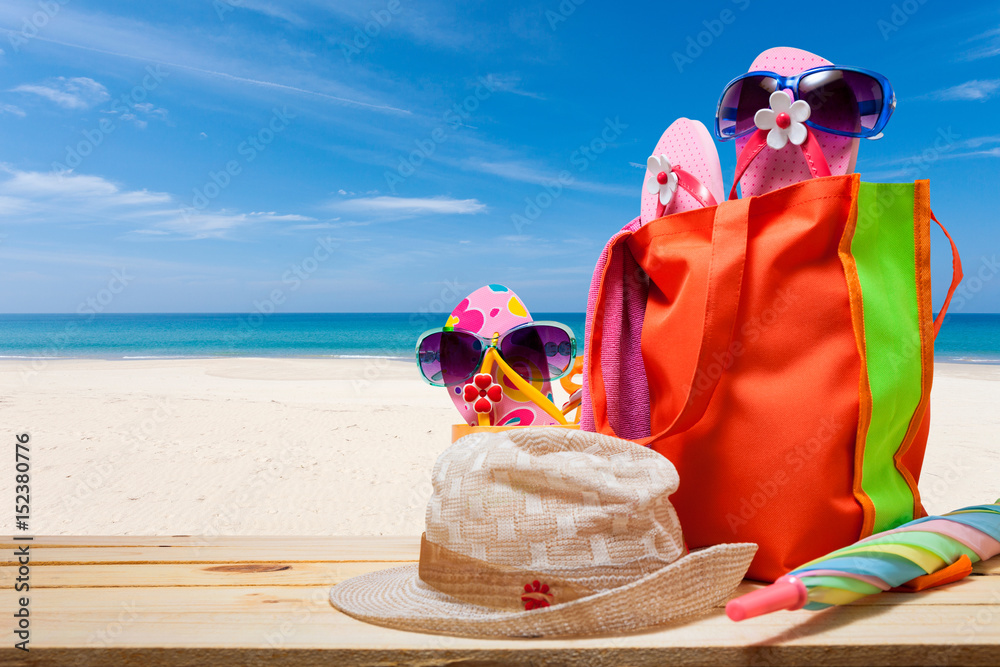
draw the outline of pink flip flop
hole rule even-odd
[[[475,290],[457,306],[447,320],[446,326],[471,332],[489,340],[495,333],[502,334],[517,326],[533,321],[532,316],[518,296],[504,285],[492,284]],[[547,426],[559,423],[554,418],[520,391],[498,367],[494,367],[488,375],[476,373],[474,381],[478,383],[483,375],[484,390],[491,385],[497,386],[500,393],[489,407],[491,426]],[[474,407],[475,401],[467,398],[464,384],[448,387],[451,399],[469,426],[478,425],[478,413]],[[531,381],[532,385],[551,402],[552,396],[550,381]]]
[[[644,224],[661,216],[717,204],[724,196],[724,188],[720,162],[713,138],[703,123],[680,117],[672,123],[663,134],[647,161],[647,167],[641,201],[640,224]]]
[[[657,218],[707,206],[713,206],[722,201],[725,193],[718,153],[712,136],[701,122],[680,118],[673,122],[662,135],[647,163],[642,195],[640,216],[631,221],[609,240],[598,260],[589,291],[587,313],[588,341],[602,275],[608,272],[607,283],[620,291],[608,299],[608,305],[603,313],[605,337],[602,353],[602,366],[606,386],[615,386],[616,390],[609,393],[609,400],[618,401],[615,405],[609,404],[609,412],[619,413],[618,405],[649,405],[648,386],[643,369],[632,369],[626,375],[618,366],[616,360],[641,358],[641,319],[646,299],[635,290],[625,288],[625,277],[638,269],[633,260],[628,267],[620,264],[608,267],[609,251],[622,236]],[[583,375],[583,396],[580,414],[581,429],[593,431],[595,427],[587,379],[590,372],[585,367]],[[623,437],[641,437],[648,434],[648,419],[645,423],[618,423],[615,430]]]
[[[850,174],[854,172],[859,148],[859,139],[831,134],[826,132],[810,130],[807,142],[802,145],[803,151],[797,150],[795,146],[787,145],[779,149],[773,149],[769,146],[751,145],[751,153],[755,147],[760,151],[753,155],[745,154],[744,149],[756,139],[754,134],[737,139],[735,143],[738,161],[736,178],[740,186],[743,197],[756,196],[817,176]],[[754,60],[748,71],[768,71],[785,76],[790,76],[812,68],[834,64],[824,58],[802,50],[789,47],[778,47],[766,50]],[[809,153],[814,154],[815,164],[810,164]],[[826,169],[820,164],[825,157]]]

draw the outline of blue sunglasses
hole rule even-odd
[[[721,140],[735,139],[755,131],[754,115],[759,109],[769,108],[769,97],[774,91],[790,89],[795,100],[804,100],[810,105],[811,113],[805,124],[815,129],[842,136],[875,139],[879,138],[895,107],[895,96],[890,83],[884,76],[866,69],[830,65],[809,69],[789,77],[766,71],[748,72],[731,81],[725,88],[719,101],[716,115],[715,134]]]

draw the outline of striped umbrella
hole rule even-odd
[[[919,590],[961,579],[972,571],[972,564],[1000,554],[1000,498],[994,504],[969,507],[939,516],[928,516],[872,536],[810,562],[790,572],[772,584],[730,601],[726,608],[728,618],[738,621],[784,609],[794,610],[803,608],[813,610],[849,603],[866,596],[899,587],[911,590]]]

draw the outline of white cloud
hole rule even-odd
[[[341,218],[333,218],[334,221],[325,224],[332,228],[340,229],[344,228],[363,227],[371,225],[373,221],[370,220],[366,221],[360,221],[352,220],[337,222],[335,222]]]
[[[0,221],[11,223],[37,223],[112,224],[131,228],[127,235],[133,238],[160,238],[189,239],[224,238],[237,228],[264,223],[283,225],[314,222],[314,218],[296,214],[282,214],[272,211],[265,212],[201,211],[183,205],[171,194],[146,190],[127,190],[113,182],[98,176],[72,173],[27,172],[0,165],[0,179],[4,174],[8,177],[0,182]]]
[[[866,169],[860,169],[869,181],[887,181],[900,178],[910,179],[927,177],[928,171],[937,162],[959,159],[1000,157],[1000,135],[986,135],[947,143],[935,153],[933,159],[929,159],[925,151],[911,155],[877,162],[867,163]]]
[[[554,187],[558,186],[580,191],[626,196],[635,196],[638,189],[619,185],[594,182],[581,180],[567,170],[563,172],[554,172],[534,164],[522,161],[513,161],[493,162],[482,160],[467,160],[464,166],[481,172],[498,176],[512,180],[543,186]]]
[[[975,36],[967,41],[978,44],[960,55],[959,60],[972,61],[996,56],[1000,54],[1000,28],[995,28]]]
[[[130,122],[140,129],[144,129],[148,126],[148,122],[144,120],[139,119],[135,114],[129,113],[125,113],[121,115],[121,119],[124,121]]]
[[[167,193],[150,192],[146,190],[122,191],[119,186],[110,181],[97,176],[75,174],[71,172],[62,174],[54,172],[25,172],[3,167],[0,171],[10,174],[10,178],[0,183],[0,194],[41,202],[97,205],[101,209],[111,209],[124,206],[129,207],[162,204],[170,202],[171,198]]]
[[[194,240],[214,238],[226,238],[236,229],[256,224],[265,223],[310,222],[316,218],[295,214],[279,214],[275,212],[258,212],[242,213],[223,210],[219,211],[201,211],[187,207],[175,207],[156,211],[151,217],[159,218],[148,226],[132,230],[129,235],[167,235],[184,240]],[[136,215],[135,222],[148,222]]]
[[[478,171],[517,181],[540,185],[558,183],[558,175],[532,164],[522,161],[493,162],[482,160],[469,160],[467,165]]]
[[[294,225],[285,228],[288,230],[300,231],[324,229],[335,229],[342,228],[344,225],[328,222],[319,222],[317,223]]]
[[[285,21],[292,25],[301,28],[308,27],[309,23],[299,15],[283,7],[278,6],[270,2],[266,2],[258,0],[244,0],[239,3],[231,3],[236,7],[244,8],[267,16]]]
[[[154,118],[166,121],[169,112],[166,109],[157,107],[151,103],[146,102],[132,105],[128,109],[115,105],[108,109],[100,111],[102,113],[112,115],[118,115],[121,120],[132,124],[139,129],[145,129],[148,125],[148,118]]]
[[[545,96],[541,94],[525,90],[521,87],[522,77],[517,74],[509,73],[511,74],[490,74],[486,77],[492,87],[497,90],[525,97],[541,100],[546,100]]]
[[[26,115],[24,111],[18,107],[14,105],[4,103],[0,103],[0,114],[7,113],[21,117],[25,117]]]
[[[993,147],[995,148],[981,150],[979,151],[970,152],[960,157],[1000,157],[1000,147]]]
[[[349,191],[341,188],[337,190],[337,194],[344,196],[350,196],[352,197],[358,195],[367,196],[376,195],[380,194],[378,189],[374,189],[361,192]]]
[[[66,109],[85,109],[110,99],[107,89],[100,83],[88,77],[57,77],[40,84],[22,84],[12,89],[12,91],[37,95],[49,100]]]
[[[425,1],[418,3],[403,4],[395,13],[389,11],[385,2],[374,4],[369,0],[305,0],[297,4],[303,9],[311,8],[315,16],[310,16],[312,25],[325,25],[323,19],[326,15],[335,14],[350,30],[346,32],[348,40],[354,38],[353,27],[361,29],[372,20],[376,11],[381,11],[384,33],[397,32],[408,34],[416,42],[447,50],[459,50],[487,45],[489,36],[495,38],[500,26],[495,24],[475,23],[466,15],[460,25],[459,12],[454,3]],[[249,8],[275,16],[279,15],[260,7],[266,4],[257,0],[243,0],[250,3]],[[295,20],[282,17],[293,24]]]
[[[271,97],[276,90],[348,105],[397,114],[412,114],[410,110],[379,102],[375,97],[378,93],[364,91],[342,82],[320,77],[307,70],[292,71],[278,70],[266,65],[262,68],[259,61],[234,60],[228,47],[223,55],[217,55],[203,46],[205,39],[186,39],[175,30],[123,17],[112,17],[104,13],[85,13],[74,7],[62,8],[58,21],[49,22],[44,35],[34,36],[34,41],[147,63],[156,62],[164,67],[265,90]],[[38,8],[29,3],[8,0],[0,4],[0,23],[20,25],[26,15]],[[277,79],[287,77],[298,85],[280,83]],[[230,69],[242,74],[230,73]]]
[[[977,149],[983,146],[991,144],[1000,144],[1000,135],[989,135],[985,136],[975,137],[964,140],[961,144],[963,146],[969,148]]]
[[[301,222],[314,221],[314,218],[297,214],[279,214],[273,211],[268,212],[252,212],[249,216],[254,216],[260,219],[272,222]]]
[[[132,230],[130,234],[147,235],[155,235],[172,234],[181,239],[195,240],[213,238],[224,238],[235,229],[256,223],[276,223],[294,221],[306,221],[314,219],[305,216],[293,215],[281,215],[271,212],[236,213],[224,211],[200,211],[188,208],[174,208],[157,211],[157,216],[162,218],[150,226]]]
[[[162,120],[166,120],[169,113],[165,108],[157,107],[150,103],[140,103],[134,105],[133,109],[138,111],[148,116],[158,118]]]
[[[26,212],[30,209],[30,202],[24,199],[0,194],[0,219],[8,216],[12,216]]]
[[[457,199],[446,197],[422,198],[410,198],[386,196],[376,196],[331,203],[333,207],[350,212],[358,213],[400,215],[425,215],[476,214],[486,212],[487,206],[477,199]]]
[[[947,101],[963,100],[972,101],[983,101],[992,97],[1000,91],[1000,79],[989,79],[985,80],[971,80],[955,86],[930,93],[932,99]]]
[[[329,218],[324,221],[317,221],[313,218],[309,218],[301,217],[305,224],[298,224],[285,226],[283,231],[302,231],[324,229],[337,229],[345,227],[358,226],[364,226],[370,224],[370,222],[362,223],[344,222],[340,222],[340,217]]]

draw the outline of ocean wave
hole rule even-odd
[[[144,360],[167,359],[197,359],[220,358],[210,355],[137,355],[133,356],[129,355],[124,355],[120,357],[111,357],[114,358],[119,358],[125,360]]]
[[[0,359],[14,359],[37,360],[46,360],[65,359],[70,357],[51,356],[29,355],[0,355]]]
[[[937,362],[973,364],[986,364],[995,365],[1000,364],[1000,357],[971,357],[963,356],[941,355],[936,355],[935,360]]]
[[[401,356],[384,354],[380,355],[376,354],[333,354],[329,355],[321,355],[327,358],[352,359],[383,359],[403,361],[415,361],[411,356]]]

